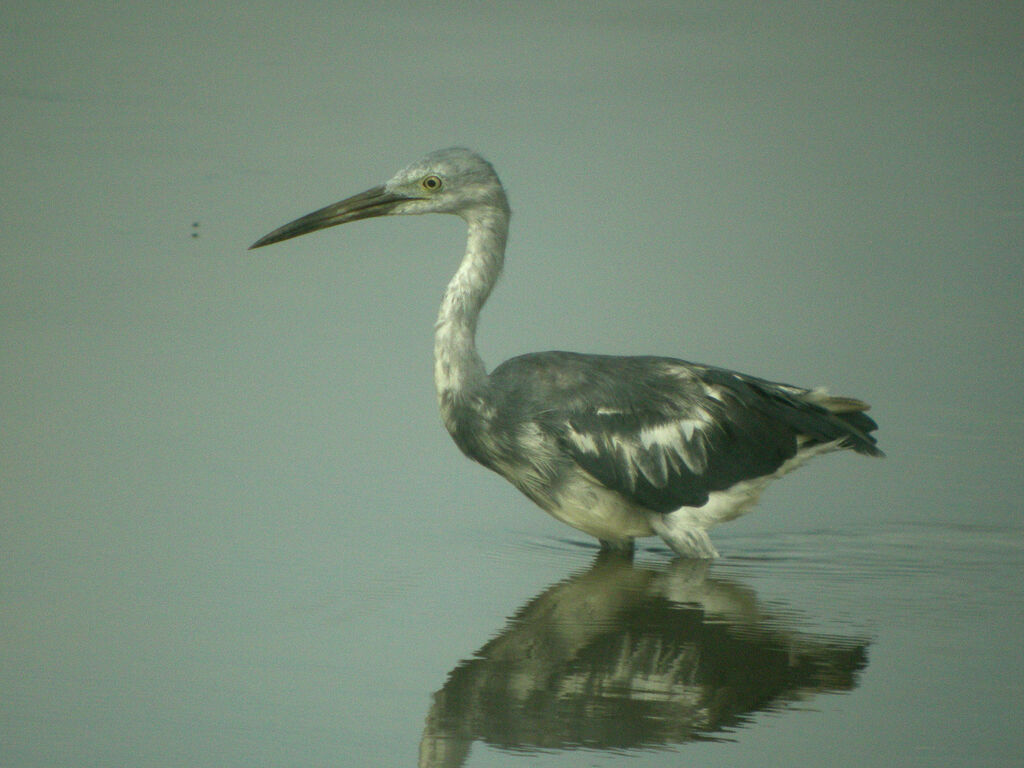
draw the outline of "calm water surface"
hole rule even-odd
[[[18,622],[4,624],[4,765],[413,765],[442,766],[633,764],[638,766],[812,764],[903,765],[1014,765],[1023,745],[1015,714],[1024,678],[1018,659],[1024,560],[1022,530],[905,524],[876,529],[717,537],[725,556],[711,565],[675,560],[662,547],[642,548],[632,560],[606,555],[577,539],[511,538],[499,547],[456,537],[445,555],[373,564],[364,553],[350,563],[292,562],[259,534],[243,533],[235,545],[253,556],[218,563],[213,540],[224,533],[199,523],[200,542],[168,538],[148,551],[95,542],[96,551],[76,555],[57,543],[8,569],[4,592]],[[177,557],[156,552],[173,543]]]
[[[495,636],[455,667],[432,700],[420,752],[420,765],[475,765],[470,748],[479,743],[514,755],[536,750],[548,765],[598,763],[630,756],[641,765],[720,764],[820,764],[826,754],[832,764],[1013,765],[1021,753],[1021,737],[1012,715],[1024,677],[1014,659],[1015,638],[1022,631],[1020,567],[1024,566],[1022,531],[890,525],[881,531],[839,533],[811,532],[756,541],[728,540],[732,555],[710,566],[669,559],[655,549],[644,552],[632,563],[600,555],[524,603]],[[559,545],[543,547],[553,555]]]

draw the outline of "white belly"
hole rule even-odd
[[[632,505],[621,495],[606,488],[581,473],[563,485],[552,503],[544,508],[555,518],[581,531],[605,541],[616,542],[638,537],[651,536],[655,533],[648,521],[647,513]]]

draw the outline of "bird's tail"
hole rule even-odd
[[[878,429],[877,423],[865,413],[870,407],[867,403],[854,398],[830,395],[823,390],[810,390],[807,399],[827,410],[848,429],[848,436],[840,443],[841,447],[850,448],[862,454],[880,457],[884,456],[883,451],[876,446],[877,440],[871,433]]]

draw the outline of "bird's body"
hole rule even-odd
[[[435,329],[435,381],[442,421],[464,454],[505,477],[549,514],[615,548],[630,548],[634,538],[658,534],[681,556],[710,557],[717,555],[706,534],[709,527],[749,511],[767,483],[819,453],[845,448],[872,455],[881,455],[870,432],[877,427],[860,401],[747,376],[726,370],[663,357],[618,357],[560,352],[535,353],[512,358],[488,374],[475,346],[477,317],[501,272],[510,213],[502,185],[488,162],[466,149],[439,150],[404,169],[384,185],[302,217],[258,240],[255,248],[332,225],[385,214],[442,212],[460,215],[469,226],[466,253],[443,298]]]

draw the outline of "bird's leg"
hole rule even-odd
[[[692,524],[677,512],[666,514],[652,514],[649,519],[654,530],[675,553],[685,558],[716,559],[719,555],[709,538],[706,529]]]
[[[632,554],[634,550],[634,538],[623,538],[625,539],[613,540],[599,539],[600,547],[603,552],[615,552]]]

